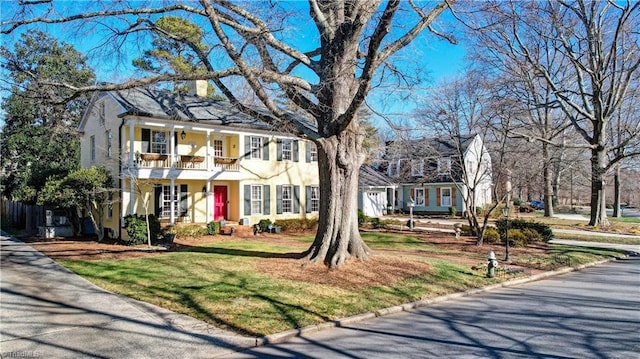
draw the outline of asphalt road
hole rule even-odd
[[[326,331],[313,333],[294,338],[282,344],[254,348],[241,353],[223,356],[227,358],[624,358],[636,359],[640,357],[640,258],[635,257],[540,281],[465,298]]]

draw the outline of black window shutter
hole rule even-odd
[[[244,185],[244,215],[251,215],[251,186],[249,185]]]
[[[293,213],[300,213],[300,186],[295,184],[294,189],[293,208]]]
[[[264,185],[263,188],[263,214],[268,215],[270,215],[270,186],[268,185]]]
[[[294,162],[298,162],[299,160],[299,142],[300,141],[297,140],[293,141],[293,160]]]
[[[277,214],[281,214],[283,213],[282,194],[282,185],[277,185],[276,188],[276,202],[277,200],[276,208],[276,212]]]
[[[158,217],[159,219],[161,212],[161,208],[162,210],[161,203],[162,185],[160,185],[156,184],[155,186],[154,184],[154,213],[157,219]]]
[[[305,154],[306,162],[309,163],[311,162],[311,149],[312,143],[310,142],[306,142],[305,145]]]
[[[177,153],[178,136],[178,132],[174,132],[174,145],[175,146],[174,148],[176,151]],[[167,152],[170,152],[171,145],[169,144],[167,144]]]
[[[263,140],[263,160],[269,160],[269,138],[267,137],[263,137],[262,142]]]
[[[277,161],[282,161],[282,145],[283,147],[282,141],[283,140],[279,139],[277,141]]]
[[[142,131],[142,137],[141,150],[146,153],[150,152],[150,143],[151,133],[150,129],[146,129],[144,128],[140,131]]]
[[[188,209],[188,187],[186,184],[182,184],[181,186],[180,184],[180,215],[183,216],[187,215]]]
[[[305,209],[306,213],[311,213],[311,186],[305,186]]]
[[[244,156],[249,159],[251,158],[251,136],[245,136],[245,152]]]

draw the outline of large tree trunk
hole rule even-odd
[[[361,238],[358,227],[357,210],[358,177],[363,158],[361,148],[361,137],[358,132],[347,130],[336,136],[318,140],[320,191],[322,198],[320,202],[319,223],[318,230],[314,241],[310,248],[305,252],[305,258],[313,263],[321,260],[330,268],[334,268],[342,264],[351,257],[363,260],[370,256],[370,250]],[[357,129],[357,122],[354,122],[354,129]]]
[[[609,222],[607,218],[606,209],[605,186],[606,158],[606,152],[603,150],[598,150],[597,148],[592,150],[591,163],[592,176],[591,183],[591,197],[590,202],[591,208],[589,225],[594,226],[608,226]]]

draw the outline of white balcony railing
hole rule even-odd
[[[137,153],[134,155],[133,168],[148,169],[171,169],[171,168],[190,170],[203,170],[234,171],[240,171],[239,159],[234,157],[221,157],[209,158],[210,166],[207,166],[207,156],[185,155],[175,155],[174,166],[172,167],[171,155],[167,154],[147,153]],[[129,153],[123,153],[123,168],[129,168]]]

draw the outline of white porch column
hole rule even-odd
[[[129,168],[133,168],[134,164],[134,135],[135,131],[134,122],[130,120],[128,121],[129,129],[129,160],[128,158],[129,164]],[[124,148],[124,144],[123,142],[123,146]]]
[[[170,181],[170,199],[171,197],[170,206],[170,225],[175,225],[176,222],[175,219],[176,198],[175,183],[175,179],[171,178]]]
[[[211,218],[213,217],[213,213],[211,213],[211,202],[213,197],[211,194],[211,181],[207,180],[206,185],[207,191],[205,195],[205,200],[206,208],[206,214],[207,218],[206,218],[205,222],[208,223],[212,220]]]
[[[135,202],[134,181],[133,176],[133,172],[129,180],[129,214],[134,216],[135,212],[135,207],[134,209]]]
[[[176,149],[175,136],[176,138],[175,131],[175,127],[172,126],[170,132],[170,137],[169,141],[170,145],[170,154],[169,159],[170,157],[170,164],[169,162],[170,167],[174,168],[176,161],[176,156],[175,151],[176,153]],[[172,183],[172,187],[173,189],[173,185]]]
[[[211,131],[207,130],[206,135],[206,170],[209,171],[211,170],[211,163],[212,161],[210,152],[211,144]],[[209,190],[209,183],[207,180],[207,194]],[[207,204],[208,206],[208,201]]]

